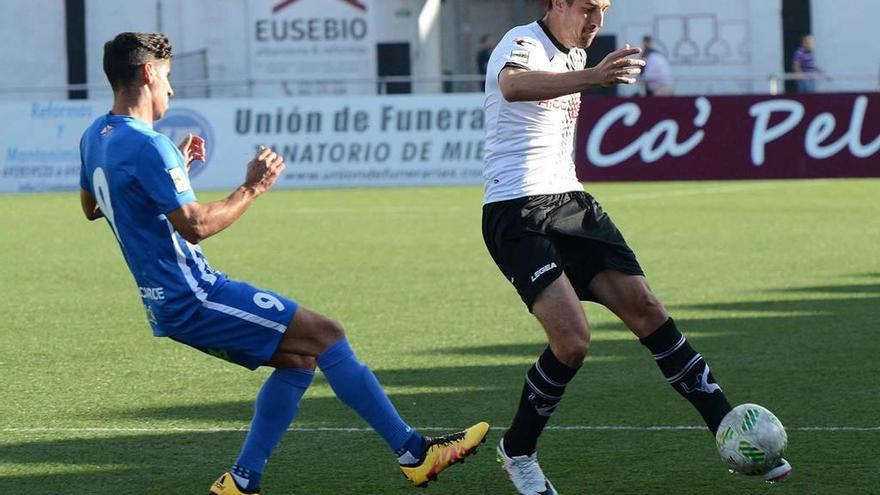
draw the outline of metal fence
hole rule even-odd
[[[175,90],[175,98],[250,97],[292,97],[330,95],[334,96],[400,93],[401,86],[415,94],[483,92],[484,75],[447,75],[432,77],[391,76],[368,79],[328,80],[239,80],[221,81],[207,79],[207,55],[204,50],[176,56],[172,83]],[[684,96],[726,94],[756,94],[777,95],[786,93],[786,82],[808,79],[804,74],[793,73],[781,74],[726,76],[684,76],[675,78],[676,95]],[[0,87],[0,100],[55,98],[72,90],[86,90],[90,99],[112,98],[112,91],[107,83],[97,84],[81,84],[47,87]],[[880,79],[877,75],[855,74],[824,74],[816,78],[816,92],[860,92],[880,90]],[[619,87],[621,96],[633,96],[639,93],[639,86]]]

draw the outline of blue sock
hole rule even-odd
[[[327,348],[317,359],[317,363],[337,397],[361,416],[385,441],[399,457],[409,454],[418,460],[422,454],[424,439],[403,421],[369,368],[357,360],[347,340],[343,339]]]
[[[257,397],[252,424],[239,457],[231,472],[240,487],[248,491],[256,491],[259,487],[264,467],[269,457],[290,425],[298,410],[301,398],[313,380],[314,373],[304,368],[276,369],[265,382]]]

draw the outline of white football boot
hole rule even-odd
[[[537,457],[536,453],[528,456],[517,456],[511,457],[506,454],[503,447],[503,438],[497,448],[498,460],[502,465],[503,469],[507,472],[511,481],[514,485],[520,495],[558,495],[558,493],[551,483],[546,477],[537,461]]]
[[[761,476],[766,483],[776,483],[784,481],[790,474],[792,470],[790,463],[783,458],[780,458],[778,462],[775,466]]]

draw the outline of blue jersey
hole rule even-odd
[[[174,228],[164,215],[196,200],[190,184],[183,155],[168,137],[153,130],[151,126],[132,117],[108,114],[99,118],[85,131],[80,143],[81,161],[81,187],[93,195],[116,238],[138,286],[153,332],[157,336],[169,336],[184,330],[214,287],[225,281],[225,275],[212,269],[204,257],[200,248],[186,241]]]

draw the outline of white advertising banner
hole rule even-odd
[[[318,188],[380,186],[481,184],[484,131],[483,97],[479,95],[387,96],[352,98],[320,97],[292,100],[254,99],[224,100],[189,100],[176,102],[167,116],[154,127],[179,142],[190,131],[207,138],[209,158],[206,166],[191,169],[193,184],[198,189],[227,189],[239,185],[244,176],[245,166],[261,144],[271,147],[284,155],[287,166],[276,187],[297,188]]]
[[[179,143],[189,131],[207,139],[208,162],[194,164],[190,173],[196,190],[228,190],[242,183],[246,165],[260,145],[270,146],[284,155],[287,168],[275,187],[306,188],[481,184],[484,130],[483,96],[471,95],[370,96],[354,99],[325,97],[279,100],[272,99],[188,100],[172,101],[171,111],[153,127]],[[78,189],[79,185],[79,139],[83,130],[98,116],[110,110],[109,103],[40,102],[0,104],[0,110],[16,125],[5,130],[0,137],[3,156],[0,192],[22,192]]]
[[[39,102],[3,102],[0,106],[4,120],[0,140],[0,192],[28,192],[70,190],[78,189],[80,168],[79,141],[83,131],[101,114],[107,112],[110,107],[109,102],[91,102],[43,101]]]
[[[290,95],[375,94],[377,72],[376,39],[374,16],[375,0],[253,0],[248,3],[248,12],[250,78],[256,81],[279,81],[279,87],[273,88],[259,83],[255,88],[256,92],[272,96],[278,93]]]

